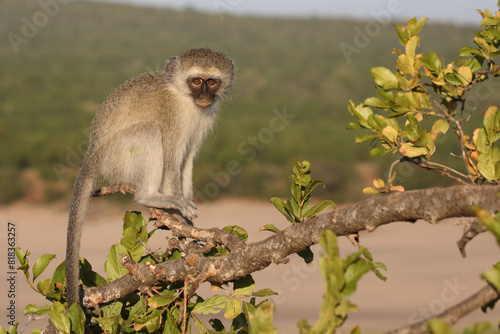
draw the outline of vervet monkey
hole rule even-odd
[[[135,189],[135,201],[148,207],[177,209],[188,219],[196,218],[192,182],[193,161],[206,135],[212,127],[216,118],[217,105],[232,83],[234,71],[233,61],[224,54],[209,48],[189,50],[168,60],[164,70],[140,75],[127,81],[111,93],[101,106],[91,124],[89,146],[75,183],[69,217],[66,257],[67,298],[69,305],[79,301],[79,251],[83,223],[93,190],[100,176],[112,184],[127,184]]]

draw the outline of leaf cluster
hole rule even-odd
[[[276,197],[271,198],[271,201],[276,208],[282,213],[287,220],[293,224],[297,224],[303,222],[319,213],[329,207],[335,208],[335,203],[330,200],[323,200],[309,209],[308,207],[311,199],[311,192],[319,185],[324,183],[324,181],[320,179],[311,179],[311,166],[309,161],[301,161],[297,160],[293,168],[293,174],[289,177],[292,179],[291,190],[292,198],[289,200],[282,200]]]
[[[312,191],[319,185],[325,182],[320,179],[312,179],[311,174],[311,165],[309,161],[301,161],[297,160],[294,165],[293,170],[293,174],[289,177],[292,179],[291,190],[292,198],[289,200],[283,200],[277,197],[272,197],[271,202],[286,219],[294,225],[305,221],[313,217],[324,210],[329,207],[335,208],[336,206],[334,202],[330,200],[323,200],[309,209],[308,208],[311,198]],[[308,264],[312,262],[314,256],[310,248],[309,247],[297,253]],[[267,230],[276,233],[280,231],[274,224],[267,224],[259,230]]]
[[[387,185],[381,180],[376,180],[375,187],[366,189],[368,193],[399,191],[404,190],[393,185],[394,177],[392,169],[396,163],[407,161],[415,164],[420,167],[440,173],[462,183],[476,183],[489,182],[495,184],[500,182],[500,152],[495,145],[499,138],[500,124],[499,115],[495,106],[490,107],[484,114],[484,128],[474,129],[474,135],[467,135],[465,127],[473,111],[465,108],[466,99],[472,88],[490,78],[495,78],[500,75],[500,67],[495,64],[493,58],[499,55],[500,19],[498,12],[494,15],[490,11],[480,12],[483,17],[481,24],[485,29],[477,32],[474,41],[478,48],[462,47],[458,53],[459,59],[447,64],[435,52],[419,53],[420,39],[419,34],[427,19],[409,19],[406,25],[396,25],[395,29],[403,49],[394,49],[393,53],[396,57],[395,72],[385,67],[377,67],[370,69],[374,79],[378,96],[367,98],[361,105],[349,100],[348,110],[358,120],[349,124],[348,128],[355,130],[367,130],[372,133],[356,137],[356,143],[372,142],[370,156],[375,157],[390,153],[399,156],[391,168]],[[439,142],[438,137],[447,134],[450,129],[454,131],[462,153],[453,155],[463,161],[462,171],[432,161]]]
[[[333,333],[346,321],[349,312],[354,312],[359,309],[347,299],[356,291],[358,281],[368,272],[373,269],[373,265],[362,256],[366,249],[361,248],[354,253],[349,255],[344,259],[340,257],[336,234],[329,230],[324,230],[320,237],[320,244],[325,253],[320,257],[320,266],[321,272],[325,279],[325,291],[323,303],[321,306],[319,318],[314,325],[309,325],[306,319],[301,320],[299,323],[300,334]],[[359,328],[355,327],[350,333],[360,333]]]
[[[206,300],[194,293],[194,301],[185,300],[187,291],[184,282],[176,282],[164,287],[159,287],[147,293],[134,293],[92,311],[92,333],[190,333],[193,326],[206,333],[225,333],[229,332],[248,333],[255,332],[272,333],[276,331],[272,324],[274,306],[265,300],[257,304],[256,299],[277,294],[269,289],[254,290],[256,281],[249,275],[233,282],[233,291],[222,295],[214,295]],[[92,270],[91,265],[84,258],[80,259],[80,277],[83,284],[88,287],[102,286],[129,273],[120,260],[122,254],[139,263],[157,263],[182,258],[181,251],[176,248],[163,252],[153,252],[146,245],[156,230],[148,232],[147,227],[148,223],[139,212],[127,212],[123,219],[123,234],[120,243],[111,246],[104,268],[108,277],[104,278]],[[35,282],[56,256],[49,254],[44,255],[31,266],[28,259],[29,251],[23,252],[16,247],[16,254],[21,265],[19,269],[23,271],[30,286],[52,303],[41,307],[31,304],[26,307],[24,313],[42,315],[48,313],[51,321],[57,329],[64,333],[85,333],[85,314],[79,305],[73,304],[67,309],[65,290],[65,261],[57,267],[51,279],[42,279],[35,287]],[[220,313],[226,318],[232,320],[232,326],[226,330],[220,319],[212,319],[205,325],[196,315]],[[247,232],[238,226],[227,226],[225,230],[246,241]],[[230,251],[226,248],[217,244],[205,256],[224,256]],[[38,329],[33,332],[38,333],[42,329]],[[11,331],[17,331],[14,326]]]

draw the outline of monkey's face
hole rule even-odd
[[[214,78],[202,76],[194,76],[187,79],[187,84],[191,92],[191,95],[193,99],[195,104],[203,108],[209,107],[214,103],[217,98],[217,94],[219,89],[221,85],[221,80],[217,78]]]

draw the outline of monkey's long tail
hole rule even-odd
[[[79,255],[80,249],[80,241],[84,222],[88,207],[90,203],[91,195],[96,183],[96,177],[92,168],[88,168],[84,162],[76,180],[71,204],[67,234],[66,263],[66,286],[67,300],[69,306],[76,302],[79,302],[79,267],[80,259]]]

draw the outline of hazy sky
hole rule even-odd
[[[319,0],[288,1],[282,0],[108,0],[106,1],[132,3],[140,5],[147,5],[166,6],[176,8],[191,7],[223,16],[228,14],[243,15],[253,14],[264,15],[295,16],[348,17],[371,19],[383,13],[389,13],[392,20],[405,20],[412,17],[429,17],[432,22],[449,22],[457,24],[479,24],[481,18],[475,9],[489,9],[493,12],[498,10],[497,0],[387,0],[353,0],[349,1]]]

